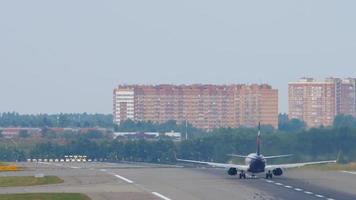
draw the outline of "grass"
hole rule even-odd
[[[356,171],[356,163],[354,162],[352,163],[344,164],[332,163],[320,165],[312,165],[304,167],[304,168],[311,169],[315,169],[328,171]]]
[[[0,166],[8,166],[9,164],[5,162],[0,162]]]
[[[30,200],[89,200],[91,199],[87,196],[83,194],[75,193],[29,193],[27,194],[0,194],[0,200],[25,200],[23,199]]]
[[[9,187],[24,186],[28,186],[41,185],[54,184],[61,183],[64,181],[63,180],[56,176],[46,176],[42,178],[37,178],[33,176],[9,176],[5,177],[0,177],[0,187]]]

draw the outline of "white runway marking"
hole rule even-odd
[[[115,176],[120,179],[125,181],[126,182],[131,183],[131,184],[134,182],[126,178],[116,174]]]
[[[334,200],[336,199],[326,197],[320,194],[315,194],[312,192],[304,190],[300,188],[294,188],[294,187],[289,185],[285,185],[282,183],[272,181],[268,180],[265,181],[268,183],[269,183],[284,187],[285,188],[292,189],[298,192],[304,192],[306,194],[310,195],[314,195],[316,197],[321,198],[325,198],[327,200]],[[356,172],[355,173],[356,175]]]
[[[105,169],[101,169],[98,171],[104,172],[108,174],[110,174],[128,183],[132,184],[136,187],[141,189],[142,190],[152,194],[164,200],[171,200],[171,199],[157,192],[151,192],[153,191],[141,185],[133,182],[133,181],[129,179],[114,173]]]
[[[156,192],[152,192],[152,194],[156,196],[162,198],[160,199],[168,200],[172,200],[170,198],[166,197],[165,196],[161,194]]]
[[[340,172],[352,174],[356,175],[356,172],[350,171],[342,171]]]
[[[171,199],[157,192],[150,192],[153,190],[150,190],[138,184],[136,184],[131,180],[124,177],[116,174],[105,169],[100,169],[99,171],[107,173],[113,175],[118,178],[128,183],[132,184],[137,187],[141,188],[141,189],[154,195],[164,200],[171,200]],[[81,169],[81,167],[71,166],[65,166],[74,169]],[[44,164],[48,164],[48,165],[51,163],[42,163]],[[94,171],[94,168],[90,168],[93,169]],[[58,164],[57,164],[57,165],[61,166]]]

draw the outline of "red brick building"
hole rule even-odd
[[[207,130],[219,127],[234,127],[245,126],[252,127],[257,125],[260,120],[262,124],[269,124],[275,127],[278,125],[278,91],[272,88],[268,85],[203,85],[198,84],[194,85],[121,85],[114,89],[113,93],[114,95],[113,108],[114,120],[117,124],[127,119],[146,121],[151,121],[161,123],[171,120],[175,120],[180,123],[186,120],[196,127]]]
[[[334,119],[336,115],[341,114],[356,116],[356,97],[355,99],[356,91],[356,79],[350,79],[328,78],[323,81],[317,81],[312,78],[303,78],[298,81],[289,83],[289,118],[296,118],[305,121],[308,127],[328,126],[332,125]]]

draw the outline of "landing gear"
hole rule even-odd
[[[254,174],[252,174],[251,177],[252,179],[256,179],[258,177]]]
[[[271,171],[269,170],[266,174],[266,179],[272,179],[273,175]]]
[[[243,179],[241,178],[246,179],[246,175],[244,171],[241,171],[239,175],[239,179]]]

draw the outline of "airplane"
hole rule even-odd
[[[252,153],[246,156],[233,154],[227,154],[230,156],[237,157],[245,159],[245,165],[232,164],[226,163],[204,162],[205,161],[189,160],[176,158],[177,161],[191,163],[208,165],[213,167],[222,168],[228,169],[227,173],[231,176],[235,176],[239,173],[239,179],[246,179],[246,173],[251,174],[251,177],[255,177],[256,174],[262,173],[266,173],[265,175],[266,179],[272,179],[273,176],[280,176],[283,174],[283,170],[287,169],[300,167],[308,165],[322,164],[329,163],[336,163],[336,160],[322,161],[313,162],[297,163],[287,164],[267,165],[266,159],[270,159],[277,158],[293,156],[291,154],[285,155],[268,156],[264,157],[261,153],[260,146],[261,148],[261,139],[260,122],[258,128],[257,140],[256,144],[257,148],[256,153]]]

